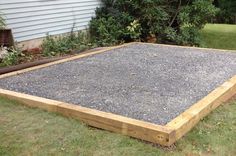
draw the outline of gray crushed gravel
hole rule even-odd
[[[224,82],[236,74],[236,53],[211,50],[204,50],[181,47],[172,47],[157,45],[134,44],[129,46],[113,50],[100,54],[56,65],[0,80],[0,88],[12,90],[38,96],[71,103],[107,112],[111,112],[117,114],[149,122],[163,125],[170,121]]]

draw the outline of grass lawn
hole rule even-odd
[[[202,46],[204,47],[210,48],[223,49],[236,50],[236,25],[220,24],[207,24],[203,30],[201,32],[202,38],[205,45]]]
[[[233,101],[221,107],[216,110],[201,122],[189,133],[175,145],[169,148],[164,148],[157,146],[124,136],[106,131],[101,130],[87,126],[77,120],[66,118],[57,114],[43,111],[42,110],[29,108],[19,104],[16,102],[0,98],[0,155],[43,155],[83,155],[88,156],[93,155],[97,156],[112,155],[121,155],[134,156],[151,155],[155,156],[160,155],[183,155],[187,156],[210,155],[217,155],[221,156],[226,155],[236,155],[236,101]]]

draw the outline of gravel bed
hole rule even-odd
[[[225,52],[213,50],[206,50],[182,47],[174,47],[158,45],[150,45],[138,43],[92,56],[59,64],[0,80],[0,88],[2,88],[38,96],[80,105],[82,106],[116,114],[157,124],[164,125],[170,121],[224,82],[236,74],[236,53],[232,52]]]

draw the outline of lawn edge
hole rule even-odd
[[[210,93],[199,101],[191,106],[191,107],[172,120],[168,123],[165,125],[175,130],[175,141],[179,140],[181,138],[194,127],[197,123],[211,112],[217,108],[217,107],[226,102],[233,97],[236,93],[236,75],[230,79],[225,82]]]

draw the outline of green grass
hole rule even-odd
[[[201,31],[201,35],[204,43],[203,47],[209,48],[224,49],[232,50],[236,50],[236,25],[220,24],[207,24],[203,30]]]
[[[15,155],[43,155],[79,155],[84,156],[96,155],[94,156],[114,155],[121,156],[119,155],[137,156],[180,155],[192,156],[203,155],[217,155],[221,156],[226,155],[236,155],[236,100],[229,105],[228,104],[219,108],[202,121],[184,138],[177,142],[177,144],[170,148],[164,148],[143,142],[142,141],[117,134],[89,127],[85,125],[77,120],[66,118],[57,114],[43,111],[42,110],[29,108],[19,104],[16,102],[0,98],[0,155],[8,156]]]

